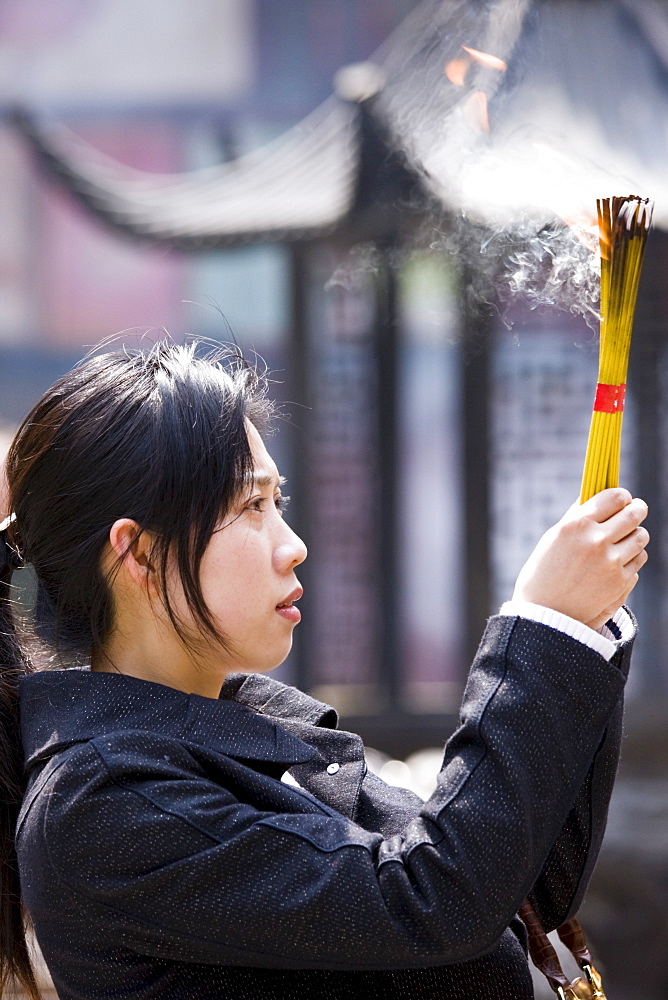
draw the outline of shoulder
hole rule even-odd
[[[55,754],[45,766],[42,773],[53,790],[68,784],[95,787],[98,782],[112,781],[116,778],[129,779],[147,774],[172,776],[181,769],[185,769],[189,776],[202,772],[202,768],[188,743],[175,737],[147,730],[129,729],[121,729],[83,740]]]
[[[216,782],[206,775],[207,768],[186,745],[164,736],[136,731],[121,731],[71,747],[48,762],[26,795],[18,829],[17,846],[22,869],[50,869],[62,882],[82,888],[94,884],[103,870],[106,878],[140,872],[144,863],[170,863],[219,843],[225,831],[219,817],[239,802],[219,770]]]
[[[206,763],[186,744],[169,736],[136,730],[121,730],[78,743],[54,755],[44,766],[28,788],[21,811],[19,830],[27,823],[36,833],[35,824],[49,828],[59,838],[75,834],[79,840],[86,830],[114,828],[121,814],[136,814],[137,810],[170,808],[172,799],[186,788],[197,789],[198,783],[206,781]]]

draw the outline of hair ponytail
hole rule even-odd
[[[12,609],[10,589],[12,571],[22,565],[17,550],[8,539],[7,522],[0,525],[0,996],[14,983],[21,985],[31,1000],[41,1000],[31,963],[26,938],[23,909],[21,901],[18,866],[14,842],[17,819],[23,793],[23,768],[18,716],[18,683],[21,676],[30,670],[18,639]]]

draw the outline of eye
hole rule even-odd
[[[265,509],[265,505],[267,501],[267,497],[258,496],[250,500],[247,505],[247,509],[256,512],[261,512]]]
[[[289,496],[285,496],[281,494],[277,494],[275,498],[275,504],[278,511],[282,515],[287,508],[289,504],[291,498]]]
[[[247,507],[254,512],[264,512],[266,509],[266,505],[270,502],[269,498],[261,496],[257,496],[250,500]],[[282,515],[289,503],[290,497],[277,494],[274,498],[274,503],[278,512]]]

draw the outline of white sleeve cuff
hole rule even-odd
[[[612,658],[621,643],[631,638],[633,634],[633,627],[630,617],[624,608],[620,608],[609,622],[596,632],[581,622],[546,607],[522,601],[509,601],[504,603],[500,610],[499,615],[518,617],[534,621],[556,629],[585,644],[608,660]]]

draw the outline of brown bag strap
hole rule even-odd
[[[549,940],[533,907],[527,899],[517,913],[525,925],[528,933],[528,941],[529,951],[533,962],[540,971],[545,975],[554,991],[558,993],[558,988],[566,989],[570,987],[570,981],[564,973],[556,951]]]
[[[569,950],[579,965],[582,970],[586,965],[592,966],[592,956],[587,946],[583,930],[579,922],[575,917],[556,928],[560,939]]]
[[[572,982],[564,973],[558,956],[547,936],[539,918],[530,902],[526,899],[518,913],[527,929],[530,956],[537,968],[544,974],[553,990],[561,1000],[575,1000],[575,998],[605,1000],[600,977],[593,965],[582,928],[577,919],[573,918],[557,928],[559,938],[569,950],[584,974],[584,979],[580,978]]]

